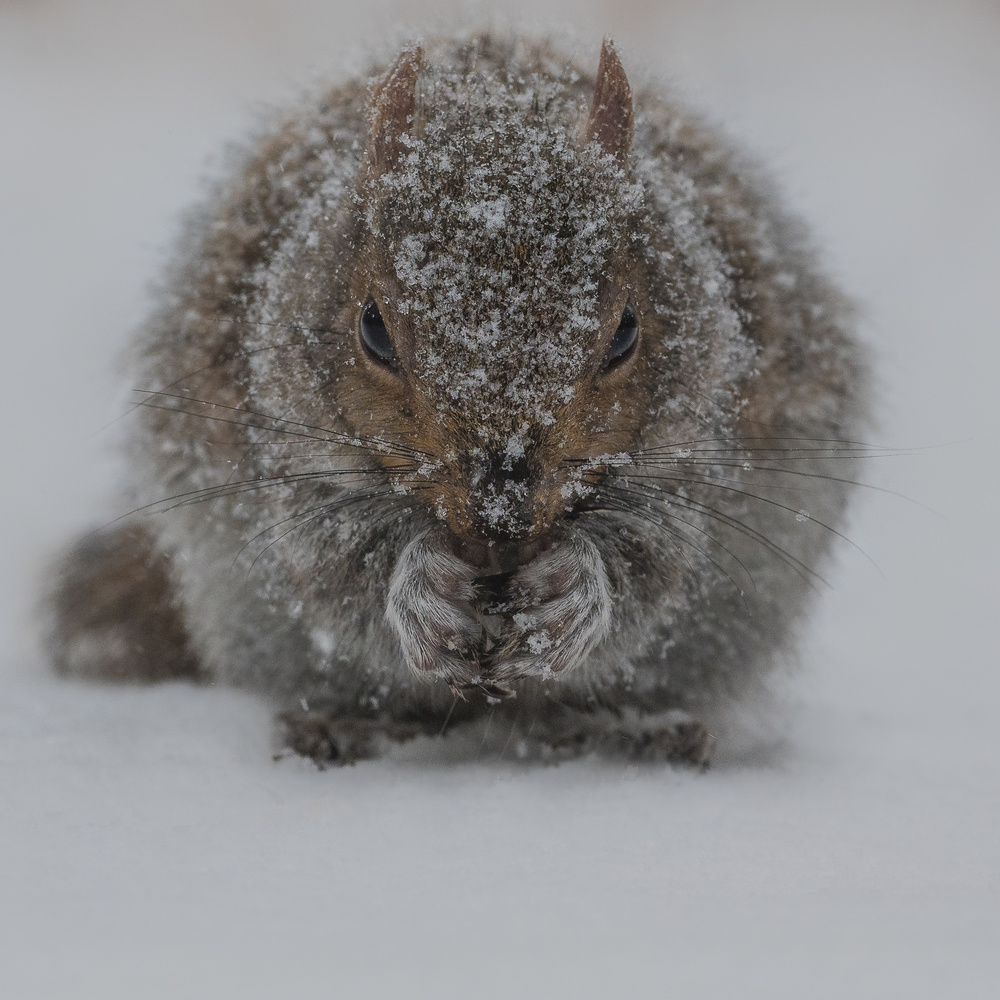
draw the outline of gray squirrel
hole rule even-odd
[[[851,308],[821,272],[801,224],[784,211],[754,165],[656,86],[633,91],[612,42],[605,40],[594,75],[549,41],[483,33],[405,48],[392,65],[334,87],[286,116],[246,151],[234,175],[193,220],[134,358],[141,389],[129,454],[137,511],[81,540],[58,565],[49,592],[48,642],[56,669],[70,676],[131,681],[187,677],[261,691],[278,706],[282,745],[322,763],[352,763],[415,737],[481,732],[521,756],[561,759],[589,752],[706,766],[714,749],[709,721],[758,687],[791,640],[844,513],[869,419],[870,367],[851,331]]]

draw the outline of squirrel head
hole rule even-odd
[[[515,77],[465,68],[425,66],[420,48],[407,49],[369,92],[367,143],[358,183],[360,253],[351,288],[356,309],[355,411],[368,414],[386,436],[432,456],[433,471],[413,487],[466,547],[514,551],[535,546],[582,498],[580,466],[633,445],[646,400],[643,328],[649,305],[642,286],[641,186],[629,177],[633,116],[632,93],[614,47],[605,40],[592,101],[587,109],[566,80],[539,73]]]

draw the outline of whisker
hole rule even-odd
[[[251,422],[237,420],[212,414],[205,414],[175,406],[142,401],[139,405],[144,407],[193,417],[197,419],[207,420],[242,427],[303,438],[313,442],[328,443],[338,443],[327,438],[285,428],[275,428]],[[225,404],[204,404],[220,406]],[[233,406],[228,409],[238,409]]]
[[[205,495],[184,499],[163,509],[170,510],[240,495],[307,482],[320,484],[328,481],[338,473],[334,472],[314,472],[280,476],[256,482],[252,481],[242,485],[229,484],[208,488],[204,491]],[[337,484],[341,494],[350,487]],[[406,480],[395,480],[400,483]],[[351,474],[346,469],[345,474]]]
[[[352,504],[387,497],[400,497],[394,490],[351,495],[301,511],[280,520],[259,531],[246,542],[235,555],[233,562],[234,567],[243,553],[257,540],[269,532],[291,520],[309,515],[299,523],[294,525],[266,544],[257,554],[251,562],[247,570],[247,580],[258,561],[270,548],[289,534],[311,522]]]
[[[702,534],[711,542],[723,550],[742,568],[756,591],[758,589],[752,574],[744,562],[723,543],[704,528],[684,518],[680,517],[673,511],[664,510],[663,515],[687,525]],[[635,498],[645,499],[642,495],[621,489],[617,487],[608,487],[602,486],[601,489],[611,489],[623,496],[631,496]],[[709,554],[698,548],[706,558],[710,558]],[[737,582],[730,577],[734,584]],[[723,569],[716,564],[718,568]],[[689,540],[685,539],[691,544]]]
[[[727,570],[722,566],[704,549],[693,542],[679,530],[674,530],[645,510],[637,509],[623,500],[616,501],[614,497],[602,495],[601,500],[610,505],[610,509],[638,517],[654,525],[693,548],[703,556],[731,582],[746,604],[743,588]],[[671,512],[663,514],[674,521],[682,523],[698,531],[733,558],[745,572],[755,591],[758,589],[753,576],[743,562],[722,543],[703,528]],[[679,544],[678,550],[693,576],[698,575]]]
[[[199,316],[199,322],[213,322],[219,325],[226,323],[242,326],[252,326],[283,329],[299,332],[303,332],[323,334],[329,334],[334,332],[333,327],[323,326],[314,327],[301,323],[267,321],[221,317]],[[290,346],[288,345],[276,345],[280,346]]]
[[[803,511],[796,509],[771,498],[765,497],[749,491],[714,481],[708,477],[690,478],[663,475],[659,477],[648,476],[645,478],[657,478],[661,480],[687,483],[693,485],[703,485],[710,488],[736,494],[759,501],[792,514],[798,517],[806,516],[810,522],[815,524],[841,539],[862,555],[878,571],[878,566],[869,555],[847,536],[837,529]],[[640,474],[633,478],[643,478]]]
[[[186,373],[163,386],[161,392],[173,388],[199,375],[216,368],[235,358],[251,356],[268,351],[296,348],[306,348],[318,346],[335,346],[339,341],[305,341],[300,343],[290,342],[253,348],[248,348],[226,351],[223,356],[199,368]],[[242,320],[227,318],[201,317],[200,322],[210,321],[220,325],[224,323],[282,328],[303,332],[325,334],[334,332],[332,328],[312,327],[302,325],[273,322]],[[136,403],[93,433],[99,433],[131,414],[142,404]]]
[[[631,506],[606,495],[600,495],[600,500],[606,506],[586,508],[582,513],[599,513],[603,511],[618,513],[622,513],[642,519],[666,532],[679,553],[693,575],[695,571],[693,566],[677,540],[679,538],[689,543],[699,552],[709,558],[704,552],[675,530],[663,524],[661,520],[644,511],[635,509]]]
[[[375,439],[367,439],[359,435],[354,435],[273,415],[262,411],[196,398],[181,394],[175,394],[151,390],[136,389],[132,391],[158,398],[175,399],[190,403],[242,413],[272,421],[276,423],[319,433],[329,436],[325,440],[335,441],[353,447],[362,447],[389,453],[396,453],[410,457],[431,458],[426,453],[402,444]],[[185,413],[191,416],[216,419],[209,415],[204,415],[188,410],[175,410],[175,412]],[[261,427],[261,429],[279,433],[291,433],[283,427],[275,428]],[[250,426],[241,422],[236,422],[241,426]]]
[[[634,472],[621,470],[633,468],[629,466],[616,467],[616,477],[629,480],[672,480],[675,478],[659,474]],[[731,477],[715,476],[705,473],[692,473],[693,478],[678,481],[700,483],[708,480],[739,485],[745,485],[744,480]],[[800,485],[764,483],[756,483],[752,485],[762,488],[799,493],[808,493],[813,489],[809,484]],[[634,468],[642,468],[647,467],[645,463],[637,463]],[[650,468],[660,468],[659,464],[650,464]],[[733,465],[723,467],[732,468],[741,468]],[[684,467],[679,466],[679,470],[683,471]]]
[[[691,455],[719,455],[737,458],[758,457],[781,457],[795,455],[847,458],[884,457],[915,454],[923,450],[918,448],[904,448],[843,439],[829,439],[771,435],[734,438],[706,438],[675,442],[630,452],[630,457],[659,456],[685,458]],[[670,452],[683,452],[674,457]],[[756,444],[752,442],[768,442],[764,444]]]
[[[792,568],[809,584],[815,579],[829,586],[828,582],[818,573],[762,533],[741,521],[709,505],[685,496],[670,492],[665,498],[662,494],[650,494],[602,484],[601,489],[613,489],[637,499],[669,505],[676,504],[694,513],[701,513],[730,527],[756,541]]]
[[[640,452],[627,456],[637,462],[664,464],[708,464],[725,462],[740,465],[754,461],[809,462],[813,461],[842,462],[883,458],[900,457],[910,453],[903,451],[891,451],[877,452],[873,451],[816,449],[808,452],[804,449],[791,449],[783,453],[776,449],[692,449],[682,448],[676,454],[649,452]]]
[[[890,489],[862,481],[818,472],[809,472],[797,469],[789,469],[728,461],[718,462],[701,461],[693,462],[682,461],[675,464],[680,467],[691,465],[710,467],[717,465],[724,468],[738,469],[746,471],[775,473],[844,484],[884,494],[907,501],[928,512],[940,516],[939,512],[906,495]],[[657,462],[637,462],[635,466],[649,465],[653,467],[669,466],[675,463]],[[769,488],[780,489],[792,489],[794,487],[769,484]],[[730,482],[735,481],[712,476],[721,481]],[[630,472],[630,478],[638,475]]]
[[[369,530],[376,528],[383,524],[392,517],[412,512],[413,506],[409,502],[405,506],[393,508],[390,504],[385,505],[391,509],[368,523]],[[400,500],[403,501],[404,497],[400,494]]]
[[[220,496],[284,485],[285,483],[313,479],[321,480],[341,475],[368,475],[386,473],[387,469],[343,469],[319,470],[315,472],[294,474],[284,474],[272,477],[262,477],[240,481],[223,483],[215,486],[183,492],[157,500],[133,509],[123,516],[145,512],[160,507],[165,511],[186,505],[215,499]],[[406,471],[412,470],[401,467]]]

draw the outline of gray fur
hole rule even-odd
[[[628,742],[634,753],[705,760],[710,744],[665,712],[711,712],[759,683],[788,644],[845,509],[868,413],[868,369],[844,301],[822,274],[799,224],[784,213],[755,167],[656,87],[635,91],[634,139],[627,155],[581,138],[595,78],[547,43],[482,35],[427,47],[398,163],[373,172],[364,81],[350,81],[293,113],[248,151],[236,174],[192,224],[160,308],[142,335],[137,367],[148,388],[131,451],[139,502],[158,505],[143,526],[170,565],[175,596],[202,674],[310,707],[308,717],[285,714],[291,747],[341,761],[377,751],[376,732],[398,740],[498,712],[539,744],[607,752]],[[402,359],[396,371],[377,367],[358,342],[358,317],[369,293],[377,294]],[[626,366],[604,373],[603,353],[627,299],[640,315],[640,344]]]

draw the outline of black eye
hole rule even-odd
[[[638,331],[637,319],[632,304],[628,303],[623,311],[619,325],[609,346],[606,358],[606,367],[611,368],[622,362],[630,355],[637,341]]]
[[[369,296],[362,312],[359,324],[359,333],[361,341],[369,353],[377,360],[387,364],[396,361],[396,353],[390,336],[378,307],[373,298]]]

